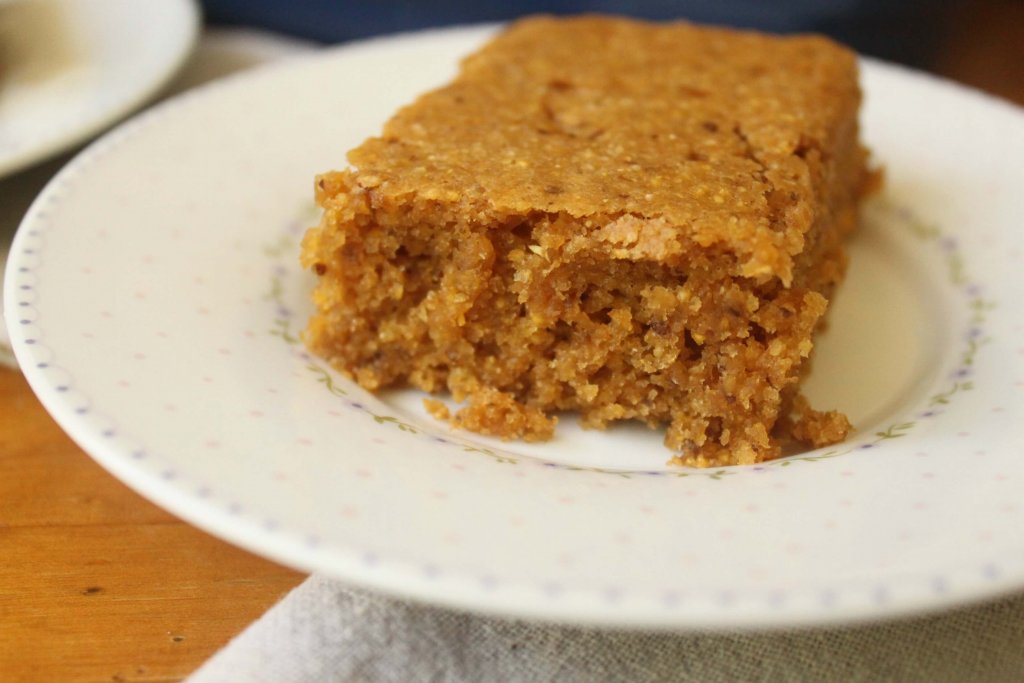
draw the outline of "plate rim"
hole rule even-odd
[[[335,562],[350,563],[345,572],[325,567],[318,550],[291,538],[267,541],[256,520],[241,520],[226,510],[185,491],[179,482],[161,477],[157,472],[136,465],[92,430],[83,433],[65,401],[31,361],[32,351],[8,319],[13,346],[32,389],[54,419],[86,453],[131,488],[194,525],[230,543],[303,571],[322,571],[350,583],[406,598],[477,612],[560,623],[613,628],[640,628],[666,630],[754,629],[845,624],[945,610],[1018,592],[1024,584],[1024,573],[1014,581],[978,583],[969,591],[946,595],[939,601],[933,596],[891,601],[882,608],[862,602],[857,610],[847,606],[837,614],[819,608],[768,613],[764,612],[652,610],[624,614],[612,604],[575,612],[570,618],[557,602],[526,604],[494,599],[496,594],[477,584],[469,590],[439,592],[436,579],[410,572],[402,578],[401,560],[387,568],[382,560],[368,566],[357,558],[335,558]],[[220,90],[226,81],[246,80],[273,70],[294,68],[297,62],[339,59],[346,52],[411,37],[433,39],[453,34],[492,31],[496,25],[488,24],[413,32],[373,38],[286,60],[286,64],[273,64],[216,81],[172,99],[134,117],[97,140],[74,158],[47,186],[31,206],[16,234],[6,274],[7,310],[14,310],[15,297],[13,284],[23,245],[28,242],[42,206],[57,192],[57,188],[117,144],[126,131],[139,130],[169,114],[182,101]],[[957,83],[897,65],[865,59],[874,68],[890,69],[912,78],[926,77],[944,87],[951,85],[970,96],[1004,107],[1009,103]],[[1010,103],[1010,110],[1019,116],[1024,112]],[[466,575],[463,584],[474,583],[474,577]],[[543,604],[555,606],[548,609],[538,609]]]

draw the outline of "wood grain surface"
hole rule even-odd
[[[96,465],[51,420],[17,371],[0,368],[0,668],[0,681],[176,681],[183,678],[296,584],[304,576],[234,548],[190,526],[139,497]]]
[[[296,584],[303,576],[223,543],[186,524],[139,497],[100,468],[69,439],[47,415],[17,371],[0,370],[0,681],[176,681],[186,676]],[[1014,0],[963,3],[934,69],[939,72],[1021,104],[1024,100],[1024,3]]]

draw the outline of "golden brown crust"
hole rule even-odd
[[[465,61],[455,83],[430,93],[398,112],[385,126],[382,136],[370,139],[349,154],[359,185],[395,197],[405,194],[472,207],[499,216],[537,211],[579,217],[629,215],[661,218],[677,229],[677,249],[665,258],[683,261],[714,251],[718,268],[728,257],[734,275],[788,279],[792,256],[802,251],[822,191],[813,178],[822,150],[830,150],[855,131],[858,94],[853,53],[815,35],[784,38],[676,23],[664,25],[594,16],[572,19],[536,18],[520,21]]]
[[[668,426],[665,443],[691,465],[756,462],[779,454],[772,431],[795,389],[815,331],[846,265],[840,238],[854,228],[860,188],[865,185],[864,153],[857,140],[858,93],[854,55],[819,37],[780,38],[679,24],[661,25],[600,17],[570,19],[535,18],[519,22],[465,61],[458,79],[400,111],[383,130],[348,155],[355,168],[318,177],[317,197],[325,216],[304,239],[302,261],[321,277],[314,296],[318,311],[304,337],[310,347],[370,389],[406,382],[431,392],[447,390],[470,403],[452,418],[458,426],[504,437],[547,438],[554,429],[551,411],[576,410],[586,426],[601,428],[621,418]],[[837,420],[803,420],[803,437],[843,438]]]

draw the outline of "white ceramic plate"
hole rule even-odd
[[[1024,119],[1019,110],[952,85],[890,66],[864,64],[866,137],[888,170],[888,186],[854,243],[850,277],[835,303],[830,331],[822,340],[809,392],[819,405],[844,408],[859,428],[847,444],[754,467],[697,470],[669,467],[658,434],[630,427],[589,434],[564,421],[554,442],[530,446],[455,433],[425,416],[413,391],[370,396],[304,353],[296,338],[308,313],[309,276],[296,265],[297,240],[315,218],[310,199],[313,174],[344,164],[344,152],[374,132],[396,107],[451,76],[456,59],[484,40],[486,29],[461,29],[378,40],[223,81],[145,113],[90,147],[55,179],[34,205],[17,235],[7,273],[8,321],[15,351],[33,387],[61,425],[102,464],[139,491],[203,529],[279,561],[389,592],[473,610],[576,623],[673,628],[762,626],[836,622],[940,608],[1024,587],[1024,468],[1021,234]]]
[[[25,0],[0,3],[0,177],[82,142],[135,109],[167,82],[188,55],[198,31],[199,13],[193,0]]]

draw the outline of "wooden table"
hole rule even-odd
[[[256,557],[208,536],[142,499],[105,472],[69,440],[44,411],[18,372],[0,369],[0,681],[176,681],[186,676],[302,579],[302,575]],[[966,3],[936,65],[941,73],[1024,104],[1024,4],[1013,0]]]
[[[300,574],[240,551],[190,526],[143,499],[101,469],[62,432],[42,408],[17,370],[0,369],[0,666],[0,681],[175,681],[184,677],[303,578]]]

